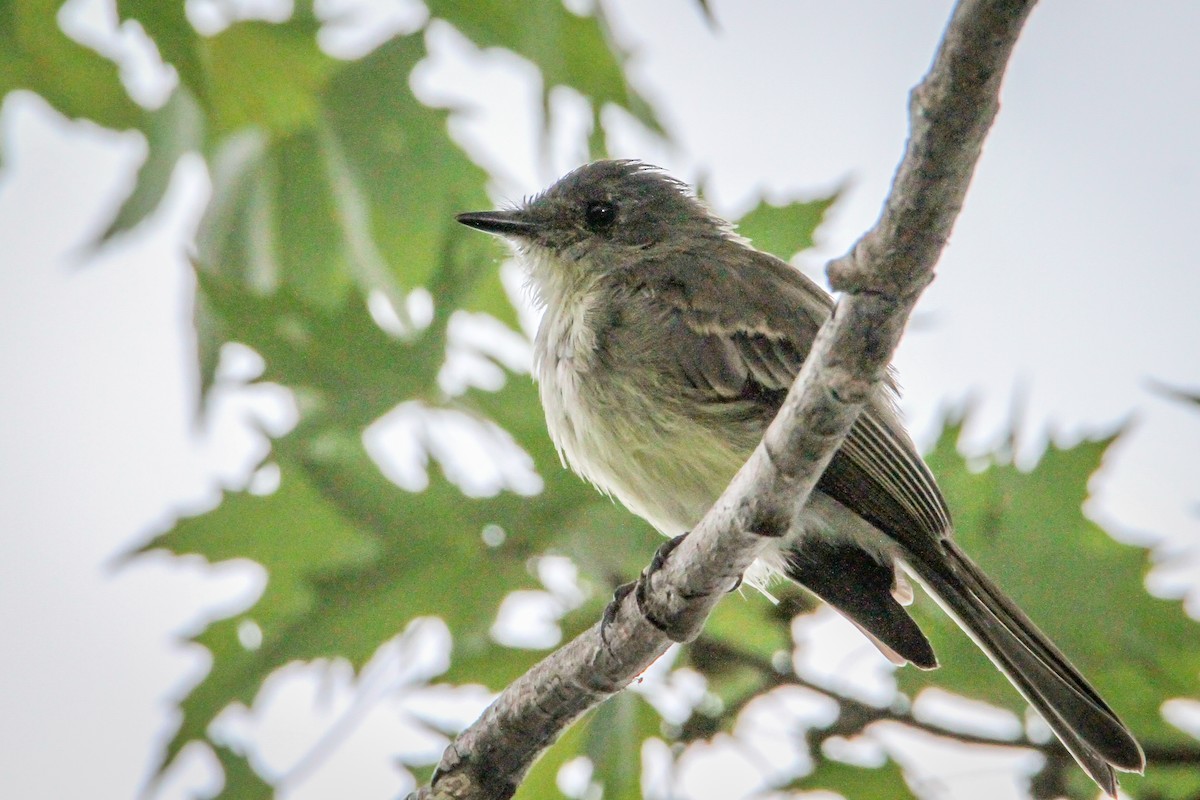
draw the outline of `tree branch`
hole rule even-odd
[[[430,785],[410,796],[418,800],[501,800],[510,797],[534,760],[579,716],[626,686],[674,642],[695,639],[713,607],[774,537],[785,534],[797,508],[804,502],[885,372],[913,306],[928,282],[960,208],[987,131],[997,111],[999,88],[1006,63],[1034,0],[962,0],[955,10],[929,73],[910,97],[910,140],[879,222],[842,258],[829,265],[833,288],[846,293],[820,333],[781,410],[745,466],[699,524],[659,568],[644,573],[637,591],[622,595],[602,633],[599,623],[542,661],[508,687],[446,751]]]

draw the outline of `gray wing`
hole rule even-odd
[[[684,374],[697,392],[712,402],[750,407],[766,424],[775,416],[833,303],[827,294],[793,267],[773,257],[730,243],[752,257],[736,259],[746,267],[734,272],[721,264],[699,259],[685,281],[676,274],[645,285],[664,309],[665,339]],[[894,408],[894,389],[887,387],[864,410],[818,484],[819,489],[913,551],[922,553],[952,527],[949,512],[936,482],[903,429]],[[689,289],[702,280],[722,287],[719,304]]]
[[[741,271],[716,273],[720,265],[696,262],[688,278],[714,281],[723,288],[718,305],[709,294],[688,296],[689,283],[677,278],[641,288],[650,294],[662,312],[662,339],[673,356],[672,360],[705,408],[726,408],[730,422],[751,420],[751,429],[764,428],[776,414],[830,308],[829,297],[792,267],[759,253]],[[901,543],[906,551],[916,547],[928,553],[949,523],[939,490],[903,431],[885,394],[867,407],[819,481],[816,488]],[[808,536],[785,553],[784,572],[845,615],[870,636],[888,657],[929,669],[938,664],[927,638],[893,595],[896,565],[867,552],[847,538],[843,542]]]

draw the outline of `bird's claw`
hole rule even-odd
[[[634,590],[638,582],[634,581],[620,585],[614,590],[612,599],[605,608],[601,620],[599,633],[603,643],[608,647],[607,630],[615,620],[621,604],[627,595]]]
[[[630,593],[634,593],[639,612],[650,624],[674,641],[681,641],[672,630],[672,626],[661,620],[650,610],[646,592],[653,574],[662,568],[671,554],[685,538],[688,533],[684,533],[664,542],[656,551],[650,563],[643,571],[637,580],[617,587],[614,592],[612,601],[606,606],[600,624],[600,635],[603,642],[608,645],[607,631],[615,620],[621,604]]]
[[[656,617],[651,611],[647,602],[646,591],[653,574],[662,568],[671,554],[683,541],[688,534],[686,532],[668,540],[657,549],[649,565],[642,573],[636,583],[636,599],[640,613],[652,625],[674,641],[680,641],[672,630],[672,626]]]

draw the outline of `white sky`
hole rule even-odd
[[[138,139],[56,119],[35,97],[8,97],[0,117],[4,163],[0,178],[0,629],[7,653],[0,703],[0,785],[14,797],[130,797],[139,787],[177,687],[203,669],[204,658],[177,645],[177,636],[259,585],[255,571],[152,558],[114,570],[115,556],[168,524],[176,510],[212,503],[218,481],[235,482],[260,444],[247,432],[246,416],[271,403],[265,396],[228,398],[210,429],[197,431],[190,403],[192,343],[185,320],[193,286],[182,256],[207,186],[194,160],[153,222],[90,261],[80,252],[129,178],[142,150]],[[1176,588],[1199,585],[1194,548],[1200,539],[1200,415],[1148,392],[1150,379],[1200,390],[1200,279],[1191,235],[1200,207],[1200,47],[1200,4],[1057,0],[1035,10],[1009,72],[1001,112],[949,248],[898,358],[910,418],[919,437],[927,437],[941,407],[971,395],[979,401],[972,445],[988,445],[1007,420],[1020,386],[1023,456],[1034,457],[1049,430],[1071,438],[1133,420],[1129,432],[1099,480],[1095,513],[1128,535],[1190,549],[1191,571],[1177,570]],[[819,275],[821,259],[842,253],[874,219],[903,145],[907,91],[925,70],[948,13],[948,2],[714,2],[721,32],[713,36],[690,4],[619,1],[613,15],[622,38],[636,53],[633,76],[661,108],[679,146],[665,150],[618,122],[614,152],[657,162],[689,181],[704,176],[719,211],[743,212],[760,186],[776,199],[804,197],[844,184],[849,186],[807,267]],[[582,158],[569,134],[578,127],[577,101],[563,92],[554,96],[562,117],[549,159],[535,158],[525,75],[507,56],[462,56],[454,35],[442,28],[433,40],[445,53],[417,79],[421,92],[473,96],[487,108],[454,129],[490,165],[504,164],[498,198],[536,191]],[[289,797],[328,797],[335,786],[358,797],[391,797],[402,788],[387,763],[399,729],[395,714],[379,713]],[[260,731],[272,744],[262,756],[269,769],[282,770],[311,743],[313,679],[297,677],[278,691],[274,707],[293,709],[229,724]],[[213,784],[203,758],[196,755],[164,787],[165,798]],[[329,683],[325,715],[350,702],[345,679]],[[987,784],[996,797],[1014,796],[1003,780]]]

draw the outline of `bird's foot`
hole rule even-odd
[[[630,593],[634,593],[639,611],[648,622],[673,640],[678,640],[671,634],[671,626],[658,619],[650,610],[647,602],[646,589],[653,574],[661,569],[671,554],[688,534],[684,533],[665,542],[656,551],[650,563],[636,581],[623,584],[614,589],[613,598],[604,610],[600,624],[600,636],[605,645],[609,645],[608,632],[617,617],[621,604]]]
[[[653,575],[663,567],[673,551],[680,545],[688,534],[686,532],[668,540],[657,549],[649,565],[642,573],[636,583],[636,599],[639,610],[644,618],[657,629],[676,642],[684,641],[674,630],[674,626],[658,618],[649,607],[646,596],[647,588]]]
[[[600,637],[605,646],[609,646],[607,634],[608,630],[614,622],[619,611],[620,605],[624,600],[637,586],[638,581],[632,581],[620,585],[614,590],[612,599],[605,608],[600,623]]]

